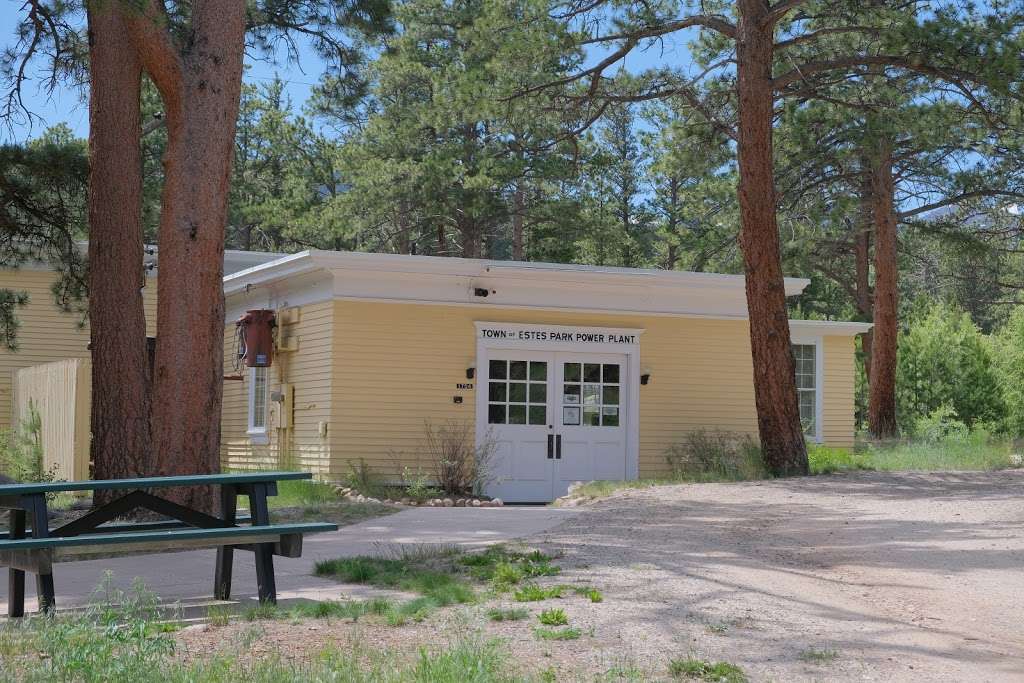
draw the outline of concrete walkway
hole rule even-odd
[[[341,528],[335,533],[310,535],[304,541],[303,557],[295,559],[274,557],[279,601],[307,599],[318,600],[357,598],[376,593],[358,586],[345,585],[311,576],[316,561],[346,556],[394,553],[396,546],[432,544],[456,545],[468,547],[481,546],[527,537],[550,529],[569,519],[577,511],[557,508],[508,506],[501,508],[414,508]],[[87,604],[91,593],[102,583],[106,571],[112,572],[112,586],[128,591],[137,577],[166,603],[180,602],[183,606],[209,604],[212,600],[215,552],[212,548],[194,551],[110,558],[56,565],[54,570],[58,609]],[[252,553],[241,551],[235,554],[232,598],[241,603],[256,601],[256,577]],[[33,576],[28,574],[26,582],[26,611],[36,610]],[[0,580],[0,617],[6,614],[8,583]]]

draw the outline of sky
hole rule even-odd
[[[35,72],[23,91],[23,99],[28,108],[39,117],[30,125],[14,125],[12,130],[0,126],[0,142],[20,142],[39,135],[48,127],[65,122],[76,135],[85,138],[88,134],[88,108],[82,92],[75,89],[59,88],[52,93],[46,92],[44,74]],[[285,92],[297,110],[301,108],[323,71],[323,62],[306,43],[299,41],[299,64],[288,63],[282,58],[275,63],[247,58],[245,81],[252,83],[270,82],[278,75],[285,84]],[[665,41],[644,51],[633,51],[624,62],[625,69],[636,72],[654,66],[668,64],[689,64],[690,58],[686,45],[691,35],[667,36]],[[24,0],[0,0],[0,49],[12,46],[15,40],[15,28],[19,19],[24,15]]]

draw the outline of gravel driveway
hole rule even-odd
[[[669,659],[690,656],[739,664],[753,680],[921,680],[966,681],[1024,680],[1024,470],[987,473],[904,474],[862,473],[753,483],[682,485],[623,492],[582,509],[582,513],[533,541],[564,553],[565,578],[590,582],[603,590],[607,601],[577,614],[594,636],[586,652],[564,653],[593,671],[625,658],[652,672],[664,672]]]

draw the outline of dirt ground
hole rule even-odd
[[[394,629],[366,624],[274,623],[265,625],[261,646],[294,652],[297,640],[308,646],[354,638],[381,646],[439,642],[474,619],[486,633],[501,636],[527,671],[555,670],[559,680],[587,680],[632,671],[644,679],[665,679],[670,659],[690,656],[739,665],[755,681],[869,680],[982,681],[1024,680],[1024,470],[985,473],[908,474],[864,473],[751,483],[684,485],[625,491],[591,505],[559,527],[527,543],[561,555],[563,574],[550,582],[592,584],[604,592],[604,602],[593,604],[578,596],[528,605],[534,613],[551,606],[561,606],[585,635],[574,641],[540,642],[531,633],[536,621],[490,624],[479,607],[456,613],[449,609],[421,624]],[[210,634],[182,635],[186,649],[202,649]]]

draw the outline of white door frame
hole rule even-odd
[[[476,321],[476,365],[478,376],[476,395],[476,443],[478,448],[487,438],[487,389],[479,381],[488,362],[490,349],[509,349],[579,353],[617,354],[626,356],[628,387],[626,399],[626,480],[639,479],[639,433],[640,337],[645,330],[632,328],[593,327]]]

